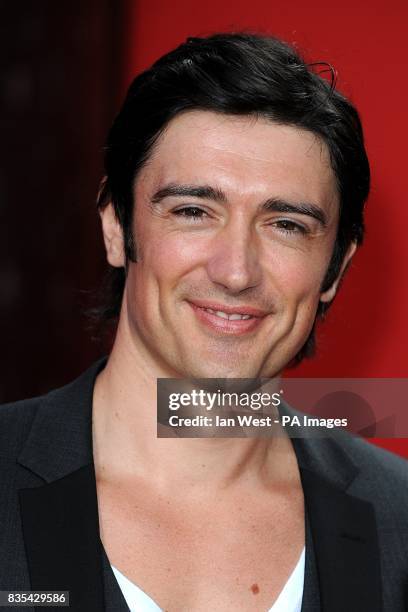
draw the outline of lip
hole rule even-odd
[[[247,315],[260,318],[266,316],[268,313],[259,309],[255,308],[251,306],[242,305],[234,306],[230,306],[218,303],[194,300],[189,302],[191,305],[196,306],[200,308],[206,309],[210,309],[216,311],[221,311],[227,314],[240,314]]]
[[[248,306],[227,306],[220,304],[197,301],[194,302],[188,301],[188,303],[194,312],[199,321],[212,330],[224,334],[240,336],[252,332],[257,329],[265,317],[267,313],[255,308]],[[250,316],[253,318],[241,320],[234,320],[224,319],[214,314],[207,311],[208,308],[215,311],[221,311],[227,314],[241,314]]]

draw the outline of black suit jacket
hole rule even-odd
[[[0,416],[0,590],[70,590],[70,611],[81,612],[118,611],[120,596],[111,594],[115,585],[100,542],[95,477],[92,452],[92,397],[95,378],[105,362],[101,360],[70,385],[42,397],[2,406]],[[406,612],[406,589],[408,582],[408,462],[356,438],[344,435],[323,439],[293,439],[293,444],[299,464],[306,509],[306,571],[302,612]]]

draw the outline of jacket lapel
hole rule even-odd
[[[298,458],[311,539],[313,543],[322,612],[382,612],[382,600],[380,558],[376,522],[372,504],[350,494],[347,489],[358,475],[358,469],[334,439],[292,440]],[[315,609],[312,602],[308,600],[308,592],[313,588],[305,582],[303,611]]]
[[[20,490],[20,505],[23,531],[32,590],[62,590],[70,592],[70,609],[74,612],[101,612],[104,608],[104,596],[101,545],[99,527],[96,486],[92,452],[92,396],[96,376],[104,364],[104,359],[93,366],[72,384],[51,393],[45,397],[37,412],[30,434],[19,458],[20,465],[41,477],[46,484],[38,487]]]
[[[95,482],[92,464],[88,465],[61,479],[37,488],[20,490],[20,501],[24,536],[32,590],[69,591],[70,609],[76,612],[99,612],[104,609],[101,557]]]

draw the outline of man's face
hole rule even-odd
[[[330,300],[334,291],[322,294],[320,290],[333,250],[338,222],[338,196],[326,146],[315,135],[294,127],[277,124],[262,118],[225,116],[203,111],[191,111],[179,115],[171,121],[135,181],[135,208],[133,226],[138,262],[129,264],[125,293],[125,308],[121,314],[126,317],[131,339],[171,376],[218,377],[251,377],[275,375],[294,357],[309,335],[320,299]]]

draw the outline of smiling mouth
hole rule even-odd
[[[216,311],[210,308],[203,308],[204,310],[221,318],[231,320],[246,320],[254,317],[250,316],[252,315],[235,313],[229,314],[223,311],[219,311],[219,310]]]
[[[223,310],[220,305],[199,303],[195,302],[188,302],[200,323],[205,325],[206,328],[218,333],[232,335],[241,335],[252,332],[259,326],[268,313],[259,310],[252,307],[243,306],[233,307],[228,307]]]

